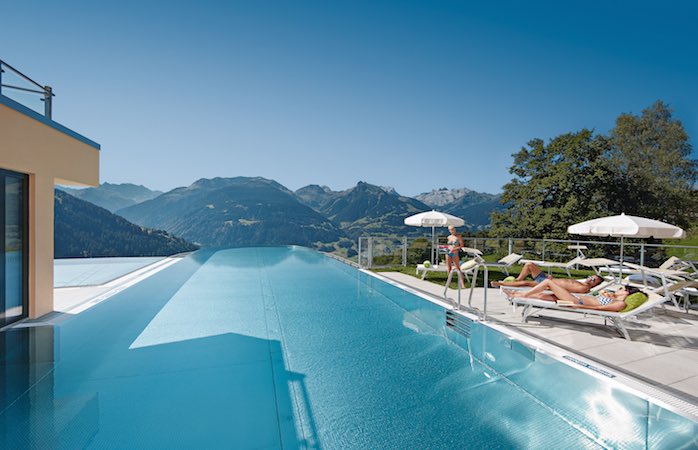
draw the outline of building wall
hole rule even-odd
[[[29,318],[36,318],[53,310],[54,198],[54,184],[97,186],[99,182],[99,146],[55,123],[33,114],[3,98],[0,104],[0,167],[29,175]]]

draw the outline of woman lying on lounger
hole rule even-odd
[[[504,291],[508,297],[516,297],[535,298],[550,301],[563,301],[573,303],[564,305],[575,308],[583,308],[610,311],[622,311],[626,306],[625,299],[630,295],[641,290],[633,286],[624,286],[613,292],[602,290],[597,296],[573,293],[560,286],[552,280],[545,280],[534,288],[526,292],[508,291]],[[545,293],[546,290],[552,291],[552,294]]]

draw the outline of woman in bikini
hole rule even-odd
[[[603,290],[596,296],[587,294],[578,294],[570,292],[551,280],[545,280],[533,289],[526,292],[509,291],[504,290],[506,295],[512,297],[518,297],[535,298],[550,301],[565,301],[574,303],[566,306],[574,308],[581,308],[612,311],[620,311],[626,307],[625,300],[628,296],[637,292],[641,292],[639,288],[632,286],[625,286],[620,288],[614,292]],[[552,291],[552,294],[544,293],[545,290]]]
[[[447,237],[448,250],[446,257],[448,273],[451,272],[452,267],[456,268],[460,274],[459,279],[461,283],[461,288],[465,288],[463,280],[464,276],[460,268],[459,253],[460,249],[464,247],[464,243],[461,235],[457,233],[456,229],[453,225],[449,225],[448,229],[451,234]]]

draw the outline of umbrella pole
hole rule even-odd
[[[436,227],[432,226],[431,251],[431,256],[432,264],[436,265],[437,263],[436,259],[435,258],[435,253],[434,236],[434,232],[435,228]]]
[[[625,237],[621,236],[620,258],[620,267],[619,280],[618,278],[619,283],[621,282],[623,273],[624,250],[624,238]]]

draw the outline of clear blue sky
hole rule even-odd
[[[510,178],[511,155],[533,137],[546,139],[585,127],[606,133],[620,112],[639,113],[658,98],[668,102],[687,129],[695,148],[698,129],[698,10],[695,2],[591,1],[502,2],[408,1],[201,1],[41,2],[27,0],[3,3],[0,33],[0,57],[55,91],[54,119],[102,144],[101,181],[131,182],[162,190],[187,185],[201,177],[257,175],[275,179],[293,190],[313,182],[344,190],[360,180],[393,187],[409,196],[440,187],[463,187],[497,193]]]

